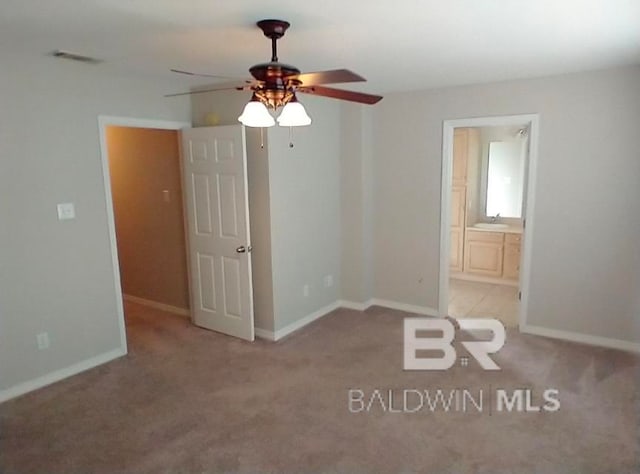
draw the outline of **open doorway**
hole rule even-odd
[[[526,293],[530,242],[530,217],[533,206],[533,191],[537,129],[537,116],[528,115],[452,121],[445,122],[443,157],[441,253],[440,315],[458,318],[498,318],[508,327],[516,327],[523,324],[526,317],[526,306],[521,300]]]
[[[106,127],[106,138],[121,281],[124,300],[185,316],[189,316],[189,297],[180,164],[179,138],[178,131],[137,127],[112,126]]]
[[[127,327],[125,323],[125,300],[161,310],[188,315],[195,325],[252,341],[255,336],[252,293],[247,172],[247,160],[244,129],[241,125],[192,128],[186,123],[100,116],[99,121],[102,166],[117,308],[120,324],[120,336],[123,353],[127,353]],[[123,173],[125,183],[116,183],[110,164],[110,135],[153,135],[149,161],[138,170],[130,170]],[[143,232],[131,248],[123,252],[121,241],[131,235],[130,230],[116,224],[118,207],[125,213],[132,213],[132,200],[139,200],[140,186],[148,186],[148,196],[134,217],[120,223],[126,226],[139,226],[143,219],[151,232]],[[162,283],[163,289],[153,288],[156,298],[127,294],[130,288],[137,290],[141,287],[127,283],[146,279]],[[139,280],[132,280],[120,270],[126,271],[127,263],[120,265],[120,260],[139,253],[153,254],[143,262],[136,261]],[[176,150],[162,166],[155,150],[160,135],[165,137],[165,148]],[[125,155],[125,161],[141,154],[141,145],[134,145]],[[119,185],[128,186],[121,204],[117,195]],[[157,239],[162,231],[173,234],[169,240]],[[173,203],[173,212],[163,213],[159,209]],[[169,295],[175,299],[165,302],[156,300]],[[172,170],[154,170],[163,166]]]
[[[189,315],[188,281],[187,275],[178,130],[188,127],[189,123],[102,116],[98,119],[106,205],[108,218],[116,301],[120,323],[121,347],[127,352],[124,300],[185,316]]]

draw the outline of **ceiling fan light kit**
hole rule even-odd
[[[311,125],[311,120],[304,107],[296,97],[296,92],[305,93],[365,104],[374,104],[381,100],[381,96],[327,87],[323,84],[354,82],[364,82],[366,79],[346,69],[342,69],[308,73],[302,73],[296,67],[279,62],[277,54],[277,40],[283,37],[290,24],[284,20],[267,19],[257,22],[257,26],[262,30],[265,36],[271,40],[272,54],[270,62],[254,65],[249,70],[253,79],[239,83],[222,85],[217,88],[190,92],[195,93],[234,89],[254,91],[251,100],[247,103],[238,119],[243,125],[251,127],[270,127],[276,124],[269,110],[276,111],[283,108],[276,120],[280,126],[294,127]],[[187,71],[172,69],[174,72],[191,75],[198,75]],[[170,94],[174,96],[183,94]]]
[[[270,127],[275,125],[275,121],[265,105],[258,100],[254,93],[251,100],[246,104],[242,113],[238,118],[238,119],[243,125],[251,127]]]
[[[248,127],[270,127],[275,125],[275,120],[264,103],[254,94],[251,99],[246,105],[242,113],[238,118],[239,122]],[[286,103],[277,119],[278,125],[290,127],[303,126],[310,125],[312,121],[304,107],[297,99],[294,94],[293,98]]]
[[[277,119],[278,124],[281,126],[305,126],[310,125],[312,121],[302,104],[295,97],[285,105],[281,113]]]

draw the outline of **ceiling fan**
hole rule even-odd
[[[327,87],[323,84],[355,82],[364,82],[366,79],[346,69],[341,69],[307,73],[303,73],[294,66],[279,62],[277,51],[277,40],[283,37],[290,24],[284,20],[267,19],[256,22],[267,38],[271,39],[272,55],[270,62],[255,65],[248,69],[254,79],[239,82],[222,84],[209,89],[167,95],[167,97],[224,90],[252,90],[253,95],[239,119],[245,126],[266,127],[274,125],[275,121],[267,109],[275,110],[280,107],[284,107],[278,119],[279,126],[294,126],[309,125],[311,121],[301,103],[297,100],[296,93],[299,92],[365,104],[374,104],[382,100],[381,96]],[[206,74],[197,74],[182,70],[170,69],[174,72],[189,75],[211,77],[222,77]]]

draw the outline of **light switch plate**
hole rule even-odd
[[[48,333],[44,332],[45,333],[40,333],[36,335],[37,345],[39,350],[44,350],[49,348],[50,344]]]
[[[333,286],[333,275],[326,275],[324,278],[324,286],[328,288]]]
[[[73,203],[61,203],[57,205],[58,219],[61,220],[66,220],[75,219],[75,208]]]

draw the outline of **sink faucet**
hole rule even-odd
[[[500,218],[500,213],[495,214],[497,215],[491,217],[491,223],[497,223]]]

